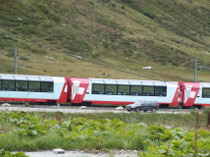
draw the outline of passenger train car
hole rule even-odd
[[[77,104],[75,103],[98,104],[102,104],[123,105],[127,105],[139,100],[150,101],[156,101],[162,106],[178,106],[179,101],[178,100],[178,96],[179,84],[176,82],[149,81],[131,80],[108,79],[97,79],[91,78],[89,79],[71,78],[70,79],[72,91],[71,89],[72,98],[71,96],[71,102]]]
[[[0,101],[7,101],[28,102],[45,103],[52,104],[57,102],[60,103],[64,103],[66,102],[67,92],[68,87],[67,86],[67,79],[63,77],[56,77],[42,76],[22,75],[14,75],[0,74]]]
[[[187,108],[192,107],[201,107],[210,106],[210,83],[186,82],[173,82],[155,81],[133,80],[111,79],[82,78],[60,77],[41,76],[25,75],[18,75],[0,74],[0,101],[4,102],[5,101],[28,102],[47,104],[66,103],[70,103],[74,105],[84,105],[99,104],[122,105],[127,105],[139,100],[146,101],[156,101],[160,107],[166,107],[170,106]]]

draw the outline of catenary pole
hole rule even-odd
[[[14,50],[14,56],[15,56],[14,60],[15,68],[14,66],[15,70],[14,68],[14,73],[17,74],[17,49],[15,45]]]
[[[197,82],[197,58],[195,58],[194,73],[194,82]]]

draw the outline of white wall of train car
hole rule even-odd
[[[200,88],[198,94],[194,103],[196,105],[201,105],[210,106],[210,98],[203,98],[202,95],[202,89],[205,88],[210,88],[210,83],[200,83]]]
[[[21,91],[0,91],[0,98],[11,98],[26,99],[27,102],[27,99],[38,99],[53,100],[57,100],[59,99],[62,92],[62,90],[64,86],[65,82],[65,78],[63,77],[50,77],[54,83],[54,87],[53,92],[37,92]],[[41,76],[38,78],[42,78]],[[30,81],[30,79],[27,80]],[[43,78],[45,78],[44,76]]]
[[[134,102],[139,100],[146,101],[156,101],[159,103],[163,103],[167,104],[168,103],[172,103],[173,100],[177,89],[178,87],[178,83],[176,82],[171,82],[153,81],[140,81],[120,80],[102,79],[90,79],[90,83],[88,89],[84,98],[84,101],[93,101],[91,102],[97,101],[101,102],[99,101],[120,102]],[[98,84],[104,84],[123,85],[130,85],[149,86],[166,86],[167,88],[167,95],[165,96],[143,96],[125,95],[114,95],[96,94],[92,94],[92,85],[93,83]]]

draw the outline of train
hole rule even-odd
[[[137,101],[156,101],[160,107],[175,107],[188,108],[193,107],[200,108],[210,106],[210,83],[204,82],[168,82],[164,81],[142,80],[109,79],[101,78],[85,78],[63,77],[44,76],[32,75],[0,74],[0,102],[24,102],[42,104],[55,104],[70,103],[73,105],[84,105],[89,106],[93,104],[110,105],[126,105],[131,104]]]

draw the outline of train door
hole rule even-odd
[[[67,102],[70,103],[71,102],[70,98],[71,100],[71,84],[68,78],[67,83]]]
[[[183,88],[182,87],[182,82],[177,82],[179,83],[172,83],[177,85],[175,87],[174,85],[172,89],[171,87],[172,90],[174,87],[175,93],[171,94],[168,95],[171,95],[173,96],[173,98],[172,102],[168,105],[171,106],[177,107],[182,105],[182,94],[183,96],[182,92]]]
[[[70,78],[69,77],[65,77],[66,83],[66,94],[67,92],[66,101],[68,103],[70,103],[71,95],[71,85]]]
[[[183,87],[184,89],[183,85],[179,84],[178,97],[178,101],[177,99],[178,103],[178,106],[181,108],[183,105],[183,94],[184,96],[183,91],[184,90]]]

